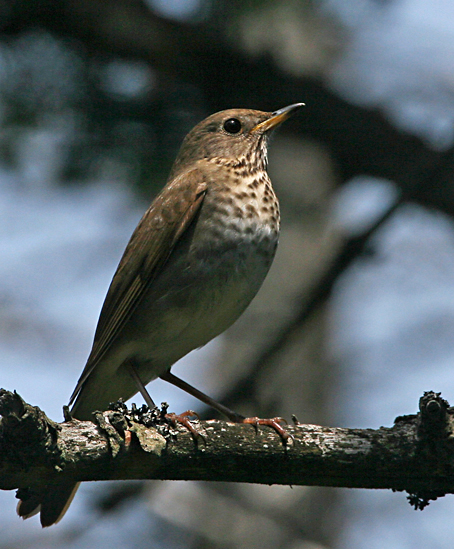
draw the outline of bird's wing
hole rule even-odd
[[[110,346],[141,300],[148,286],[157,277],[169,258],[176,244],[191,224],[202,204],[207,188],[204,175],[197,168],[178,176],[166,186],[153,202],[142,218],[129,241],[110,286],[102,308],[96,331],[92,350],[84,370],[70,399],[70,405],[79,392],[83,384]]]

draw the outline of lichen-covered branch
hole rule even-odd
[[[454,492],[454,462],[453,411],[438,393],[428,392],[420,400],[419,414],[397,418],[393,427],[376,429],[349,429],[296,424],[287,428],[294,440],[285,445],[273,428],[234,424],[220,421],[194,422],[201,436],[195,438],[185,427],[172,425],[162,412],[129,411],[124,407],[94,415],[94,422],[69,421],[59,424],[50,421],[40,409],[25,403],[16,393],[0,390],[0,489],[40,490],[64,477],[77,481],[124,479],[204,480],[278,484],[373,488],[385,488],[408,491],[412,505],[420,509],[431,499]]]

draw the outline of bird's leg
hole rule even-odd
[[[210,397],[168,371],[160,376],[160,378],[176,386],[213,408],[217,410],[222,414],[235,423],[242,423],[245,418],[239,414],[219,403]]]
[[[152,410],[157,407],[145,387],[141,380],[135,367],[132,361],[125,361],[123,365],[126,368],[136,384],[138,389],[145,401],[150,410]]]
[[[160,376],[160,378],[176,386],[215,409],[228,418],[232,422],[237,423],[252,424],[257,428],[258,425],[266,425],[272,427],[281,437],[284,443],[293,438],[281,424],[283,422],[287,423],[283,418],[275,417],[277,418],[264,419],[256,417],[247,418],[237,413],[218,402],[168,371]]]
[[[202,435],[193,425],[189,419],[190,416],[199,416],[191,410],[189,410],[181,414],[168,413],[165,417],[172,423],[175,425],[179,422],[181,424],[189,430],[195,439],[198,439]],[[139,375],[132,361],[127,361],[123,364],[135,382],[138,389],[150,410],[156,408],[156,405],[149,394],[141,380]]]

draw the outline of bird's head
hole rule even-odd
[[[218,159],[228,164],[233,165],[243,159],[265,169],[267,160],[267,138],[271,132],[275,128],[292,115],[304,103],[296,103],[272,113],[246,109],[231,109],[218,112],[208,117],[198,124],[188,133],[183,142],[173,168],[171,176],[175,176],[182,168],[193,162],[204,159],[211,160]]]

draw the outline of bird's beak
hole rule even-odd
[[[301,107],[305,105],[304,103],[296,103],[283,108],[273,112],[269,118],[253,127],[249,133],[261,132],[265,132],[270,130],[274,128],[286,120],[292,115]]]

